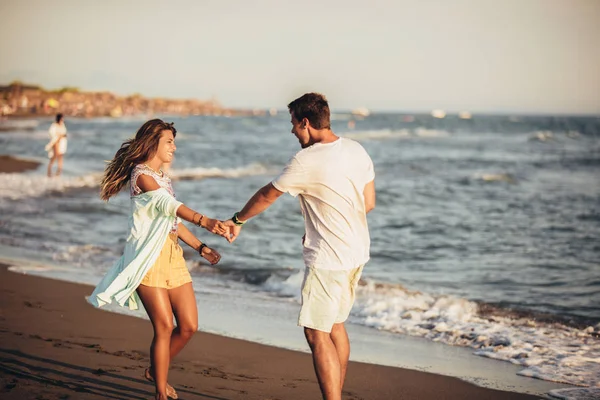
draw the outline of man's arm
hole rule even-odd
[[[284,192],[281,191],[275,188],[271,182],[257,191],[238,214],[238,219],[244,222],[263,212],[275,202]]]
[[[240,212],[238,212],[237,217],[241,222],[245,222],[251,218],[261,213],[271,206],[284,192],[281,191],[275,188],[271,182],[261,188],[253,195]],[[230,226],[231,232],[231,237],[230,242],[233,242],[239,234],[241,230],[241,226],[236,225],[230,220],[225,222],[226,225]]]
[[[376,199],[375,186],[374,180],[370,181],[365,187],[363,192],[365,200],[365,209],[366,213],[368,213],[375,208],[376,203]]]

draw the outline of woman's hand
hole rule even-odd
[[[217,264],[220,261],[221,257],[220,253],[218,251],[207,246],[203,246],[199,254],[213,265]]]
[[[209,218],[205,216],[202,221],[202,227],[214,234],[222,236],[229,240],[229,228],[220,221],[215,219]]]

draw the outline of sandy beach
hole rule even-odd
[[[149,345],[152,333],[150,322],[141,319],[97,310],[85,302],[84,297],[91,293],[92,287],[10,272],[3,264],[0,268],[0,361],[0,397],[5,399],[151,399],[154,387],[142,377],[144,368],[149,364]],[[261,399],[300,400],[320,398],[309,354],[198,332],[187,347],[171,366],[170,381],[177,389],[181,399]],[[536,399],[536,396],[484,389],[454,378],[398,368],[351,362],[343,399]]]
[[[35,161],[25,160],[9,155],[0,155],[0,173],[13,173],[24,172],[30,170],[36,169],[41,163]]]

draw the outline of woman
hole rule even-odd
[[[47,172],[48,177],[52,177],[52,164],[57,160],[57,170],[56,175],[58,176],[61,174],[63,165],[63,157],[67,150],[67,130],[63,118],[63,114],[60,113],[56,115],[55,120],[51,125],[49,129],[50,141],[46,146],[45,149],[48,153],[49,161]]]
[[[175,141],[176,130],[173,126],[158,119],[153,119],[143,124],[134,138],[123,143],[113,159],[106,168],[101,185],[101,198],[107,201],[116,194],[129,182],[132,213],[129,217],[130,232],[123,255],[106,275],[88,300],[97,307],[116,301],[119,305],[137,309],[140,299],[153,325],[154,335],[150,350],[152,363],[145,373],[146,378],[155,382],[157,399],[177,398],[177,392],[166,382],[170,361],[188,342],[199,326],[195,294],[178,239],[182,240],[212,264],[218,263],[221,257],[219,253],[200,241],[179,220],[189,221],[213,233],[226,237],[230,231],[221,222],[194,211],[175,199],[170,178],[161,170],[164,164],[172,162],[176,150]],[[178,325],[173,327],[173,314]]]

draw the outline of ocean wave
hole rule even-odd
[[[442,138],[450,136],[449,132],[442,130],[419,128],[416,129],[398,129],[400,130],[385,129],[357,131],[344,134],[344,137],[359,141],[366,140],[388,140],[414,138]]]
[[[332,121],[341,120],[349,120],[353,118],[353,115],[349,113],[348,114],[340,113],[333,113],[330,118]]]
[[[552,131],[547,130],[545,131],[537,131],[532,133],[529,138],[529,141],[533,141],[544,142],[554,140],[554,135]]]
[[[474,175],[474,179],[485,182],[499,182],[516,183],[516,178],[512,174],[506,173],[483,173]]]
[[[559,322],[537,320],[534,313],[524,317],[512,312],[490,313],[488,308],[484,314],[480,304],[466,299],[407,290],[398,285],[385,285],[364,281],[357,291],[357,300],[353,313],[357,322],[377,329],[426,338],[433,341],[476,349],[476,355],[510,362],[525,367],[518,374],[545,380],[582,386],[600,387],[600,324],[583,328],[572,327]]]
[[[16,200],[31,197],[38,197],[53,192],[65,192],[69,190],[85,188],[95,188],[99,186],[103,174],[99,172],[75,177],[68,177],[64,176],[60,177],[49,178],[44,175],[39,175],[15,173],[0,174],[0,199],[9,199]],[[254,163],[249,165],[237,168],[228,169],[214,168],[173,169],[169,173],[174,180],[191,180],[220,177],[223,178],[237,178],[245,176],[260,175],[272,172],[261,164]]]
[[[593,389],[587,388],[586,389],[578,388],[574,389],[570,388],[563,389],[559,389],[551,390],[548,394],[551,399],[566,400],[595,400],[600,399],[600,389],[592,388]]]
[[[428,138],[439,138],[446,137],[450,136],[450,132],[442,130],[430,129],[419,128],[414,131],[414,133],[417,137]]]
[[[410,137],[411,134],[409,130],[403,129],[399,130],[383,129],[377,130],[371,130],[357,131],[349,133],[345,133],[344,137],[352,139],[359,141],[363,140],[384,139],[394,139],[405,138]]]
[[[259,163],[252,163],[252,164],[237,168],[228,169],[214,168],[203,168],[175,169],[169,171],[169,175],[175,180],[193,180],[212,177],[211,178],[217,177],[226,178],[237,178],[247,176],[261,175],[266,174],[274,172],[273,171]]]
[[[81,267],[87,267],[91,265],[111,265],[122,253],[124,249],[124,242],[121,245],[108,247],[90,244],[66,246],[54,252],[52,257],[55,262],[66,263],[67,265]]]
[[[36,175],[16,173],[10,173],[6,174],[0,174],[0,199],[9,199],[16,200],[28,197],[36,197],[41,196],[49,192],[64,192],[70,189],[85,188],[90,188],[99,186],[101,175],[100,173],[94,173],[82,176],[72,177],[59,177],[49,178],[44,175]]]
[[[581,325],[585,322],[573,323],[550,315],[515,310],[445,295],[435,295],[406,289],[402,285],[377,282],[367,279],[361,279],[357,292],[356,302],[352,314],[352,322],[385,331],[420,337],[450,345],[473,348],[476,355],[509,362],[524,367],[517,374],[544,380],[590,387],[600,387],[600,322],[593,325]],[[281,269],[271,273],[267,270],[250,270],[243,273],[246,282],[258,284],[261,289],[277,297],[293,298],[296,302],[300,303],[300,289],[304,274],[302,270]],[[241,272],[229,270],[228,274],[239,277]]]
[[[404,129],[396,130],[386,129],[374,130],[358,131],[350,133],[346,133],[344,136],[358,141],[365,140],[387,140],[413,138],[438,138],[447,137],[450,135],[448,131],[419,128],[414,130]]]
[[[512,363],[522,367],[518,375],[586,387],[600,388],[600,322],[594,325],[570,324],[549,314],[542,314],[531,311],[516,311],[506,306],[486,304],[452,296],[431,294],[408,289],[401,285],[375,281],[368,278],[362,278],[356,292],[356,301],[349,322],[393,333],[405,334],[451,345],[472,348],[476,355]],[[261,292],[271,297],[300,303],[300,290],[305,270],[286,267],[245,269],[228,266],[214,267],[195,260],[187,262],[194,276],[204,277],[203,281],[210,286],[212,281],[222,288],[228,288],[231,284],[240,285],[253,292]],[[79,272],[82,266],[101,263],[114,258],[121,249],[90,245],[69,246],[53,255],[54,262],[75,266]],[[69,271],[51,271],[34,265],[18,269],[21,273],[34,272],[64,274]]]

